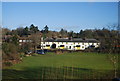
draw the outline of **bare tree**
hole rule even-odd
[[[41,42],[41,36],[42,36],[40,32],[38,32],[36,33],[31,35],[31,37],[30,37],[32,41],[33,49],[34,47],[34,53],[38,45],[42,45],[40,44]]]
[[[109,50],[109,54],[108,55],[109,59],[113,65],[114,69],[114,77],[117,78],[117,74],[118,64],[118,59],[119,47],[116,46],[120,45],[120,33],[119,32],[120,30],[117,29],[120,29],[119,27],[120,26],[115,24],[107,27],[110,29],[110,30],[113,36],[110,37],[109,40],[110,41],[112,42],[109,42],[110,49]],[[116,54],[113,54],[114,53]]]

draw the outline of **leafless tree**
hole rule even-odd
[[[32,41],[32,43],[34,50],[35,51],[38,45],[42,45],[40,44],[41,42],[41,33],[39,32],[36,33],[31,35],[31,37],[30,37]]]

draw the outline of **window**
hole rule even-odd
[[[22,42],[22,40],[19,40],[19,42]]]
[[[84,48],[84,46],[81,47]]]
[[[76,45],[76,47],[80,47],[80,45]]]
[[[23,42],[26,42],[26,40],[23,40]]]
[[[64,47],[64,45],[60,45],[60,47]]]
[[[68,42],[65,43],[68,44]]]
[[[84,45],[84,43],[81,44]]]
[[[50,47],[50,45],[46,45],[46,47]]]
[[[29,42],[29,40],[26,41]]]
[[[29,42],[32,42],[32,40],[29,40]]]

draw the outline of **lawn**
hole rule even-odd
[[[34,56],[25,57],[23,58],[23,62],[14,65],[8,68],[4,69],[3,70],[3,78],[6,79],[20,79],[18,78],[25,79],[93,79],[98,78],[96,79],[105,78],[113,78],[114,76],[113,66],[109,59],[108,59],[106,54],[88,53],[72,52],[74,53],[67,53],[56,55],[58,54],[52,53],[48,53],[44,55],[40,55]]]

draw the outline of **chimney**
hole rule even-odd
[[[83,37],[85,38],[83,38],[81,39],[86,40],[86,37]]]
[[[72,40],[72,37],[69,37],[69,40]]]

